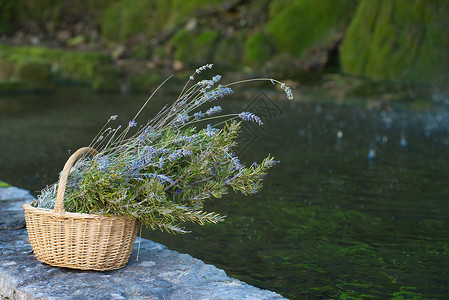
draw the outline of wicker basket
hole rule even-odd
[[[75,152],[68,160],[65,165],[59,182],[54,210],[33,207],[30,202],[23,205],[26,218],[26,224],[30,242],[37,260],[55,266],[86,270],[95,270],[102,271],[119,269],[125,266],[128,261],[132,251],[138,228],[137,220],[125,217],[109,217],[97,215],[65,212],[63,200],[69,172],[72,166],[78,157],[86,153],[97,154],[95,149],[88,147],[84,147]]]

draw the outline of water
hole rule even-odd
[[[272,95],[255,93],[246,100],[234,98],[222,102],[228,110],[238,111],[249,106],[263,114],[265,109],[252,101],[255,95],[265,97],[265,103],[272,104],[272,114],[265,114],[267,126],[264,130],[249,126],[249,133],[241,140],[245,147],[241,160],[250,163],[261,160],[269,152],[282,162],[269,173],[262,192],[250,197],[235,194],[208,203],[205,209],[228,215],[225,223],[204,227],[187,224],[190,235],[174,236],[158,232],[146,231],[143,236],[166,245],[170,248],[194,256],[225,270],[229,275],[259,287],[276,291],[291,299],[302,298],[445,298],[449,291],[449,167],[449,109],[437,101],[421,110],[410,110],[406,104],[394,104],[391,111],[367,110],[361,98],[338,105],[330,103],[325,95],[305,92],[301,102],[274,101]],[[67,150],[73,151],[89,142],[110,115],[118,113],[125,124],[145,99],[145,96],[120,96],[98,95],[72,90],[64,90],[55,95],[0,96],[0,178],[18,186],[36,191],[57,179],[57,175],[68,156]],[[162,105],[164,98],[155,104]]]

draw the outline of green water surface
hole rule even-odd
[[[190,235],[174,236],[159,232],[145,231],[143,236],[222,268],[231,276],[261,288],[272,290],[292,299],[318,299],[329,298],[352,299],[445,299],[449,291],[449,123],[448,107],[432,105],[424,111],[413,111],[402,105],[397,105],[387,112],[365,109],[363,98],[351,104],[331,104],[322,97],[305,92],[301,100],[291,103],[285,100],[279,101],[266,94],[265,103],[274,103],[272,114],[265,114],[265,128],[248,127],[250,135],[243,136],[242,145],[249,140],[240,158],[249,165],[270,153],[281,161],[267,177],[262,192],[250,197],[234,194],[208,203],[205,209],[227,215],[225,223],[204,227],[187,224],[186,228],[193,231]],[[0,96],[0,179],[17,186],[35,191],[57,180],[58,174],[70,152],[87,145],[110,115],[117,114],[125,124],[146,99],[146,95],[124,96],[96,95],[74,88],[47,95]],[[252,101],[261,94],[255,91],[254,97],[224,99],[224,110],[239,111],[250,106],[264,115],[264,108]],[[366,159],[370,148],[377,150],[374,160]],[[154,103],[159,108],[168,97],[164,96]],[[401,135],[405,136],[406,144],[400,145]]]

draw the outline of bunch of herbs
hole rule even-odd
[[[195,81],[195,77],[213,65],[205,65],[195,71],[173,104],[165,107],[154,117],[142,126],[138,126],[136,119],[158,90],[165,82],[151,95],[136,115],[124,129],[120,126],[113,128],[107,126],[118,117],[112,115],[90,146],[98,150],[98,154],[93,157],[85,155],[78,160],[71,170],[64,201],[65,209],[70,212],[109,215],[129,216],[137,219],[151,229],[159,228],[171,233],[187,233],[180,225],[187,221],[202,224],[222,222],[224,217],[216,213],[203,211],[204,200],[215,198],[220,198],[231,189],[247,195],[255,193],[261,189],[264,176],[277,161],[269,155],[260,163],[254,163],[249,166],[243,165],[235,154],[236,140],[241,128],[241,121],[252,121],[262,125],[261,118],[250,112],[222,115],[222,108],[217,105],[203,112],[199,111],[202,106],[232,93],[230,86],[256,80],[267,80],[279,85],[286,93],[288,99],[293,100],[291,89],[284,84],[274,79],[253,79],[231,83],[226,85],[217,85],[222,76],[216,75],[210,80]],[[53,209],[56,197],[57,183],[43,189],[34,206]],[[214,125],[208,124],[205,129],[197,127],[199,121],[215,121]]]

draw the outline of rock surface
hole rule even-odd
[[[104,272],[84,271],[53,267],[37,261],[28,240],[26,229],[17,230],[0,230],[0,293],[1,299],[183,299],[285,299],[281,296],[273,292],[257,288],[235,279],[228,277],[224,271],[185,254],[170,250],[164,246],[146,239],[137,238],[133,252],[127,266],[120,270]],[[7,223],[10,214],[4,216],[3,212],[19,215],[23,223],[23,213],[15,209],[21,208],[22,203],[27,202],[33,199],[32,195],[27,191],[16,188],[0,188],[0,207],[9,211],[2,210],[0,217],[0,224]]]
[[[442,86],[446,86],[449,79],[448,65],[449,65],[447,36],[449,1],[402,0],[394,1],[383,0],[379,1],[361,0],[354,17],[347,31],[341,47],[340,57],[342,68],[345,73],[359,75],[378,80],[388,80],[400,82],[423,83]]]
[[[11,229],[18,229],[25,228],[25,220],[24,213],[22,210],[22,205],[27,202],[33,201],[34,198],[29,191],[15,187],[6,187],[4,188],[0,188],[0,230]]]

